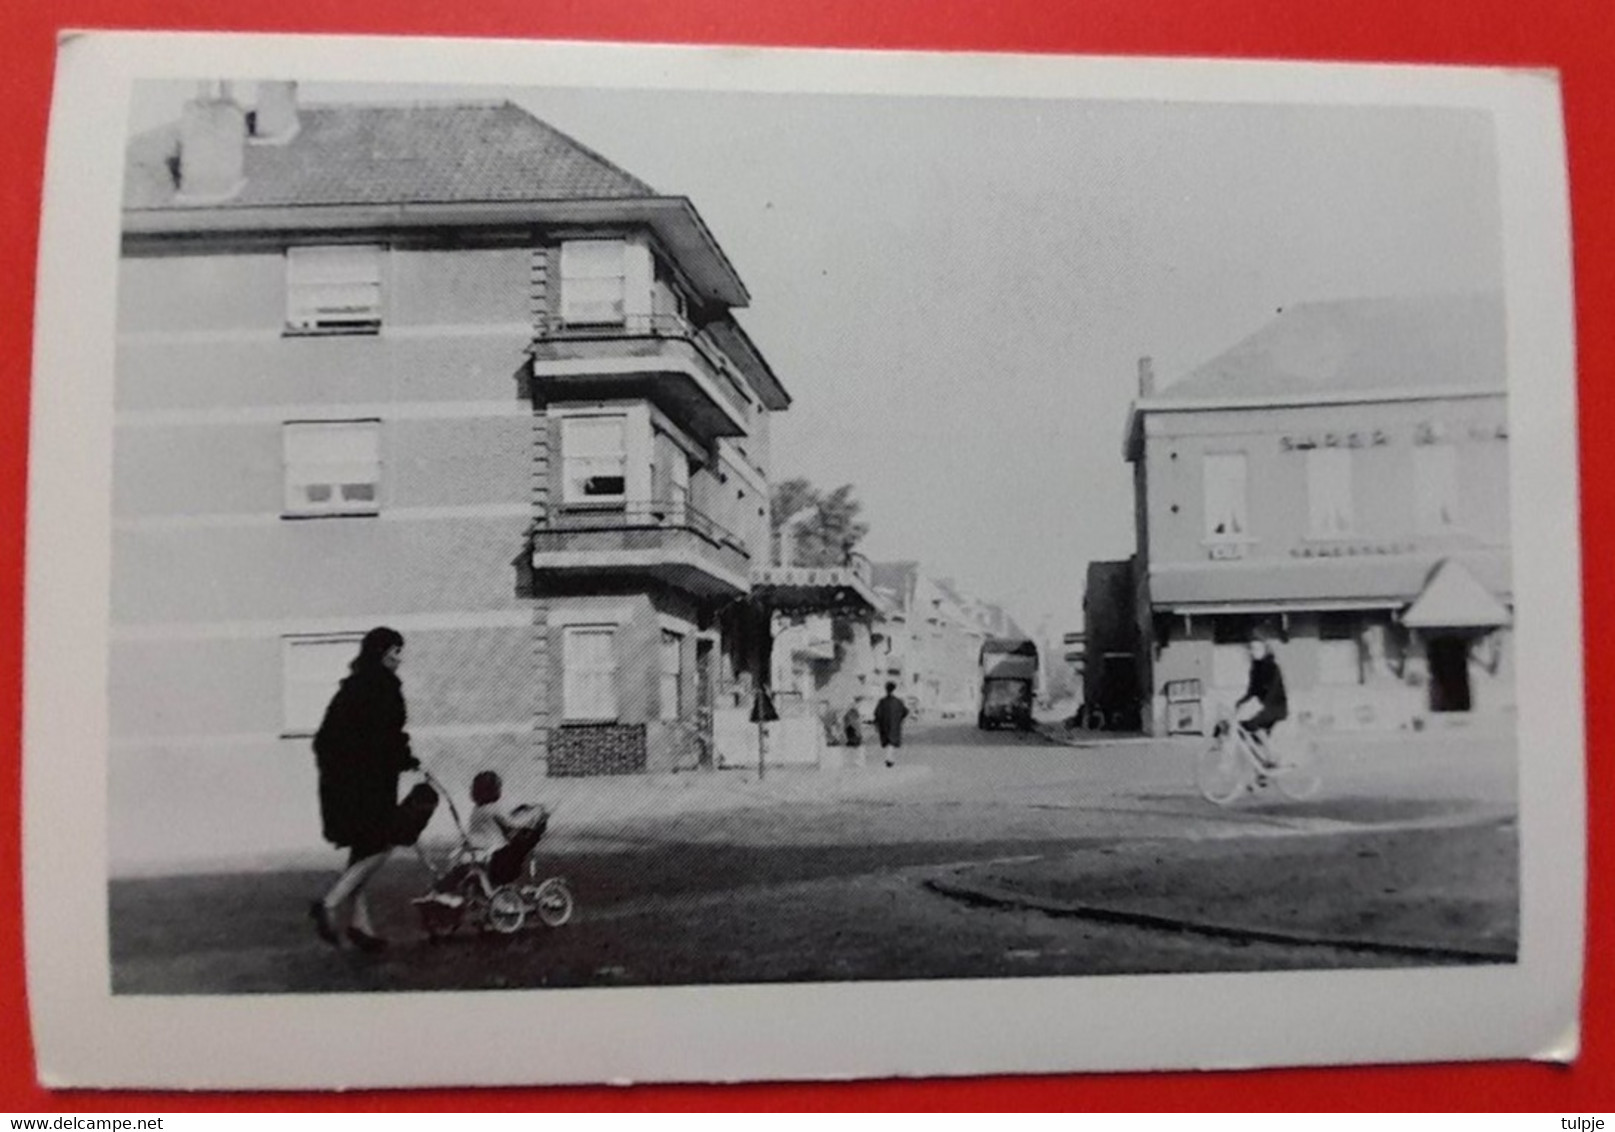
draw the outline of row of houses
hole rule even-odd
[[[951,579],[924,574],[917,562],[907,561],[875,565],[873,586],[885,605],[874,626],[874,650],[870,684],[879,687],[895,682],[902,697],[921,715],[963,716],[975,714],[980,694],[980,661],[982,645],[990,637],[1022,636],[1021,629],[1001,606],[966,592]]]
[[[916,561],[870,563],[855,559],[850,569],[865,580],[874,599],[873,605],[856,604],[839,611],[818,610],[776,617],[773,634],[771,685],[779,713],[840,722],[850,708],[867,721],[888,683],[896,685],[896,692],[918,716],[945,717],[973,715],[979,698],[981,648],[988,637],[1019,635],[1019,629],[1003,608],[964,592],[952,579],[928,575]],[[799,752],[792,761],[814,761],[823,753],[816,748]]]
[[[1131,559],[1090,564],[1085,601],[1085,672],[1088,700],[1160,732],[1199,732],[1215,703],[1237,700],[1247,678],[1246,640],[1260,626],[1275,634],[1295,716],[1317,728],[1399,728],[1512,711],[1514,702],[1504,310],[1500,294],[1481,293],[1417,298],[1313,302],[1284,310],[1264,328],[1165,388],[1157,388],[1149,359],[1140,362],[1137,395],[1127,422],[1124,454],[1133,469],[1137,551]]]

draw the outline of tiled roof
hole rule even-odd
[[[1217,400],[1320,393],[1345,394],[1385,389],[1506,388],[1503,300],[1499,292],[1455,295],[1307,302],[1285,309],[1265,327],[1147,399],[1155,405],[1178,400]]]
[[[245,184],[239,193],[217,207],[639,199],[658,196],[651,187],[511,102],[399,105],[307,105],[299,108],[299,131],[288,143],[246,144]],[[175,160],[180,132],[176,123],[137,135],[129,145],[123,204],[128,209],[186,208],[176,202]]]

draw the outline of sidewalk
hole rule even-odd
[[[1518,845],[1514,822],[1493,818],[1466,823],[1410,823],[1379,829],[1322,826],[1285,834],[1186,841],[1121,843],[1060,856],[959,867],[926,882],[934,891],[972,902],[1239,939],[1338,946],[1427,955],[1434,960],[1512,962],[1518,955]]]
[[[887,798],[927,781],[932,771],[926,766],[887,767],[878,764],[836,769],[786,765],[767,769],[760,778],[755,768],[689,771],[677,773],[538,779],[533,799],[547,807],[554,816],[549,843],[563,842],[576,836],[645,821],[793,804]],[[338,851],[312,837],[308,847],[185,858],[156,857],[126,863],[114,876],[128,878],[330,867]],[[440,804],[420,843],[438,853],[457,840],[447,804]],[[462,821],[468,815],[464,799],[456,799]]]
[[[878,764],[859,768],[823,769],[788,765],[766,769],[760,777],[755,768],[681,772],[675,774],[543,779],[543,800],[559,820],[571,824],[609,822],[805,802],[824,802],[890,796],[930,777],[929,766],[887,767]]]

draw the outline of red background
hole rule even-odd
[[[1273,58],[1551,67],[1561,73],[1570,159],[1577,304],[1583,516],[1599,515],[1611,498],[1602,481],[1615,463],[1615,447],[1595,443],[1605,424],[1615,425],[1615,402],[1609,389],[1615,343],[1615,9],[1605,0],[1357,0],[1345,5],[1281,0],[1010,0],[973,4],[955,0],[827,0],[772,4],[759,0],[476,1],[406,0],[336,5],[329,0],[277,0],[274,4],[182,0],[21,0],[4,8],[0,75],[0,408],[0,513],[13,516],[15,539],[0,544],[0,771],[0,1034],[0,1111],[102,1111],[669,1108],[1003,1108],[1243,1110],[1341,1109],[1615,1111],[1615,968],[1606,951],[1615,943],[1611,884],[1591,885],[1582,1057],[1573,1068],[1503,1064],[1274,1071],[1257,1073],[1073,1076],[867,1083],[293,1094],[81,1094],[44,1091],[34,1080],[24,983],[20,862],[20,732],[23,560],[28,400],[40,191],[56,35],[65,28],[273,31],[1011,52]],[[1609,814],[1611,702],[1600,690],[1615,674],[1611,658],[1591,647],[1586,653],[1590,817],[1589,874],[1602,879],[1615,855],[1601,820]],[[1606,622],[1613,596],[1593,564],[1615,551],[1597,522],[1584,525],[1585,618],[1589,628]]]

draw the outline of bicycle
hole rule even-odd
[[[1260,792],[1271,785],[1287,798],[1299,801],[1315,796],[1323,782],[1316,768],[1315,741],[1282,724],[1262,742],[1226,709],[1213,728],[1211,740],[1196,756],[1196,785],[1207,800],[1219,806],[1228,806],[1244,796]],[[1265,750],[1269,758],[1264,759],[1258,750]]]

